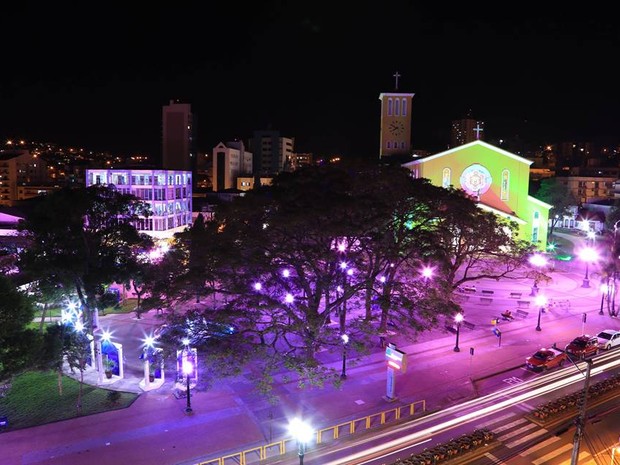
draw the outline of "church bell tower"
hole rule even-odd
[[[380,149],[379,154],[380,158],[387,157],[394,155],[408,155],[411,151],[411,104],[414,93],[398,93],[398,81],[401,76],[397,71],[394,75],[395,81],[395,91],[388,93],[381,93],[379,97],[381,104],[380,133]]]

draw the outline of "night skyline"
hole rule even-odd
[[[96,13],[41,5],[31,11],[25,6],[11,5],[5,15],[5,37],[19,38],[8,42],[4,62],[9,64],[0,77],[0,136],[83,146],[123,154],[145,153],[157,159],[161,151],[161,110],[173,98],[193,106],[197,149],[210,152],[217,143],[240,138],[246,142],[254,130],[276,129],[285,137],[294,137],[296,151],[321,155],[338,154],[347,157],[378,157],[380,93],[394,91],[394,72],[400,72],[399,91],[412,93],[412,148],[441,151],[449,141],[450,122],[470,114],[485,123],[485,140],[515,138],[538,144],[565,141],[616,142],[618,96],[611,68],[619,40],[611,21],[484,18],[472,12],[441,17],[400,0],[376,6],[359,5],[349,14],[335,12],[316,2],[305,5],[269,2],[235,11],[235,5],[198,8],[175,6],[141,12],[104,10]]]

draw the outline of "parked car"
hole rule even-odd
[[[573,339],[565,348],[566,353],[573,359],[584,359],[595,355],[599,352],[598,339],[596,336],[582,335]]]
[[[620,346],[620,331],[611,329],[607,329],[602,331],[597,335],[598,341],[598,345],[599,349],[608,350],[615,347]]]
[[[568,356],[565,352],[555,348],[542,348],[526,359],[526,368],[532,371],[543,371],[558,367],[561,367],[568,358]]]

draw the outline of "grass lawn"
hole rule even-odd
[[[7,417],[9,426],[0,430],[1,431],[20,429],[39,425],[103,412],[128,407],[137,399],[138,394],[104,389],[84,384],[82,398],[82,412],[78,414],[76,405],[78,400],[79,382],[67,376],[62,376],[62,395],[59,394],[57,373],[51,371],[47,372],[32,371],[14,377],[10,388],[4,397],[0,397],[0,417]]]

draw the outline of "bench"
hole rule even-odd
[[[475,328],[475,324],[466,321],[462,321],[461,324],[468,329],[473,330]]]
[[[447,324],[446,323],[445,328],[448,332],[455,333],[456,333],[456,328],[455,328],[452,326]]]
[[[480,302],[483,303],[487,303],[489,304],[493,302],[493,298],[489,297],[480,297]]]
[[[526,301],[521,300],[517,301],[518,308],[519,307],[529,308],[530,301]]]
[[[511,298],[517,298],[517,299],[522,297],[522,293],[520,292],[511,292],[510,295]]]
[[[519,316],[523,318],[525,318],[527,317],[529,313],[523,310],[518,309],[516,312],[517,316]]]
[[[482,290],[481,293],[485,295],[493,295],[494,293],[494,291],[492,290]]]

